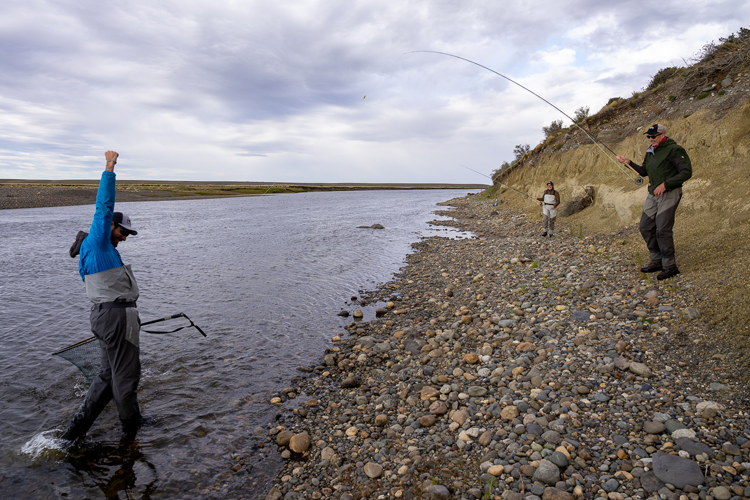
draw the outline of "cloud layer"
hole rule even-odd
[[[122,153],[117,175],[126,179],[218,180],[302,182],[483,182],[483,178],[458,167],[459,163],[489,173],[511,157],[515,143],[537,144],[543,137],[541,127],[563,116],[540,100],[490,72],[460,60],[429,53],[405,53],[418,50],[442,51],[472,59],[520,82],[570,114],[581,105],[597,111],[611,96],[626,96],[639,89],[662,67],[681,64],[705,43],[740,29],[739,19],[750,19],[750,6],[745,2],[664,2],[657,7],[633,1],[613,3],[588,0],[553,2],[360,1],[242,2],[175,1],[123,2],[8,0],[0,8],[0,178],[59,179],[97,178],[103,166],[103,150],[114,149]]]

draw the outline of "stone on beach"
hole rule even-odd
[[[703,472],[698,464],[692,460],[673,455],[658,452],[653,457],[653,470],[655,475],[663,482],[672,484],[676,487],[681,489],[688,485],[695,486],[703,485],[704,480],[704,476]]]
[[[287,446],[290,442],[291,438],[295,435],[291,431],[283,430],[277,434],[276,441],[277,445],[282,446]]]
[[[542,460],[536,470],[532,479],[550,485],[555,485],[560,478],[560,470],[557,465],[547,460]]]
[[[380,465],[372,462],[368,462],[364,467],[364,471],[367,476],[371,478],[377,478],[381,476],[383,472],[383,467]]]
[[[642,377],[647,378],[651,377],[652,373],[651,371],[645,364],[636,362],[631,362],[629,365],[629,370],[633,373]]]
[[[308,450],[311,444],[309,435],[305,432],[293,435],[289,442],[289,448],[296,453],[302,453]]]
[[[519,416],[520,413],[517,407],[513,406],[506,406],[501,412],[501,417],[506,420],[512,420]]]
[[[439,396],[441,391],[431,386],[426,386],[422,388],[420,395],[421,400],[425,401]]]

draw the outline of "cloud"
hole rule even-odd
[[[554,47],[548,50],[537,51],[530,60],[534,63],[541,64],[548,66],[561,66],[574,64],[576,60],[576,54],[575,50],[567,48],[558,48]]]
[[[470,63],[439,55],[407,52],[434,49],[466,57],[502,73],[542,95],[569,114],[582,105],[598,110],[610,97],[638,91],[659,68],[677,64],[711,40],[738,30],[737,19],[749,18],[750,8],[743,2],[665,2],[658,7],[670,16],[656,16],[640,2],[605,3],[588,0],[565,2],[406,1],[396,2],[317,0],[287,3],[159,0],[123,3],[61,0],[9,0],[0,5],[0,173],[0,178],[96,178],[103,167],[102,154],[107,148],[120,151],[119,178],[195,180],[253,180],[295,182],[465,182],[469,173],[456,162],[488,172],[512,157],[513,145],[541,141],[541,129],[561,113],[509,82]]]

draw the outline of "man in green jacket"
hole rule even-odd
[[[691,162],[684,148],[680,146],[672,139],[666,137],[666,127],[661,124],[654,124],[645,133],[651,144],[645,154],[643,165],[638,165],[623,156],[617,156],[618,161],[627,165],[640,176],[649,176],[648,195],[644,205],[639,228],[649,250],[651,262],[647,266],[640,268],[643,273],[659,272],[656,279],[663,280],[681,273],[676,265],[673,232],[676,210],[682,196],[682,184],[692,176],[692,167]]]

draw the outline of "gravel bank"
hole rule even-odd
[[[300,367],[292,385],[268,400],[280,410],[273,427],[259,430],[259,453],[280,453],[287,462],[266,499],[364,498],[377,499],[449,498],[558,499],[589,498],[738,499],[750,497],[750,423],[742,403],[745,386],[694,367],[706,361],[700,345],[711,335],[691,297],[696,291],[679,278],[658,284],[636,270],[638,265],[624,250],[623,240],[633,236],[633,227],[608,235],[583,238],[563,233],[541,239],[538,225],[515,211],[494,209],[485,200],[473,197],[451,201],[454,225],[477,234],[481,239],[424,238],[394,280],[359,299],[360,304],[380,305],[378,320],[352,323],[336,337],[318,367]],[[258,499],[257,493],[239,490],[237,494]],[[732,364],[731,355],[713,361]]]

